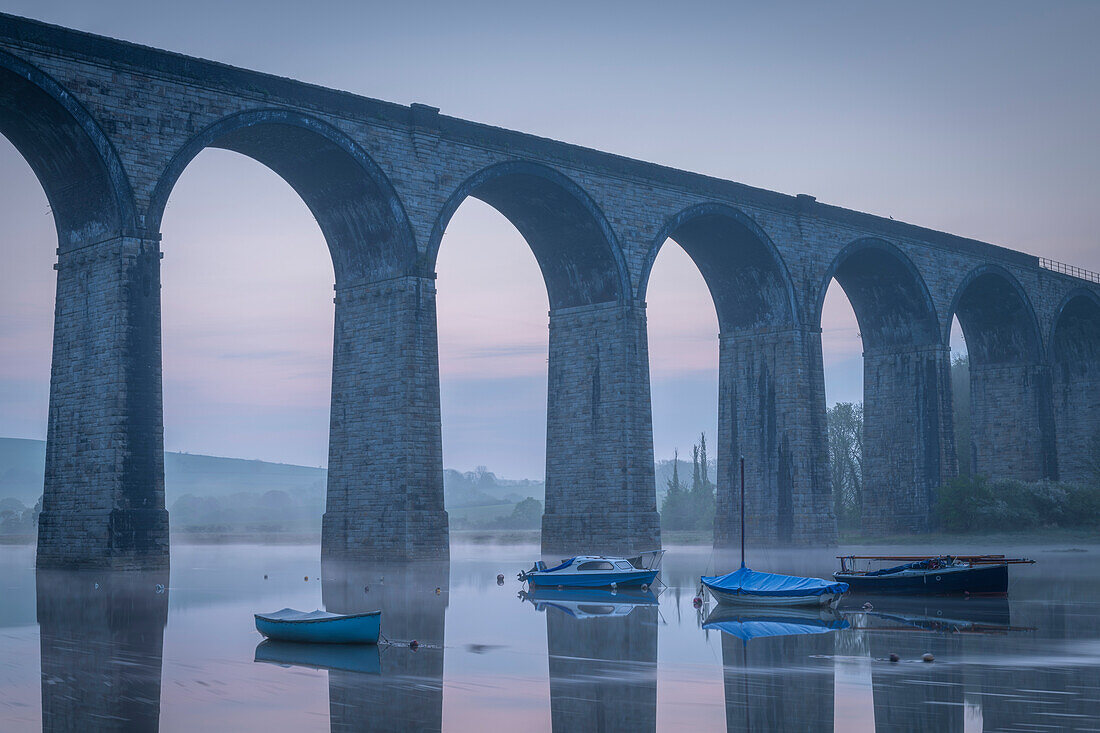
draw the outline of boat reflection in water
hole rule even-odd
[[[41,661],[42,731],[101,730],[158,730],[160,713],[163,637],[168,611],[168,573],[102,572],[39,571],[36,578],[37,616],[40,629]]]
[[[723,674],[727,731],[768,730],[833,731],[834,678],[833,659],[836,631],[848,628],[849,622],[831,609],[743,608],[718,606],[703,622],[704,630],[722,632]]]
[[[639,608],[656,607],[659,602],[655,594],[651,590],[625,589],[616,592],[605,589],[591,588],[575,588],[559,589],[537,587],[532,591],[519,591],[519,597],[532,603],[538,611],[544,612],[552,608],[579,619],[594,618],[613,616],[627,616]]]
[[[982,647],[979,637],[995,635],[1029,636],[1027,627],[1011,625],[1009,601],[1004,597],[991,598],[860,596],[848,599],[845,605],[853,607],[846,615],[864,638],[870,662],[875,729],[881,732],[918,730],[963,731],[967,724],[967,711],[977,706],[986,708],[986,716],[999,705],[1000,697],[982,698],[983,678],[969,664],[973,651]],[[919,661],[925,653],[931,653],[937,662],[927,665]],[[899,655],[900,663],[892,664],[885,661],[892,654]]]
[[[860,626],[866,630],[903,632],[916,630],[940,633],[997,634],[1033,631],[1033,627],[1011,625],[1009,600],[1004,597],[984,597],[968,599],[949,597],[852,596],[846,603],[848,614],[855,612],[862,615]]]
[[[354,672],[364,674],[381,674],[380,652],[378,645],[301,643],[268,639],[260,643],[255,650],[255,661],[272,663],[282,666],[299,666],[322,670]]]
[[[651,592],[592,589],[540,589],[520,596],[546,614],[552,729],[564,733],[619,730],[652,731],[656,729],[657,682],[657,599]]]
[[[305,652],[298,663],[329,669],[330,731],[439,730],[442,726],[445,617],[449,593],[449,563],[375,564],[348,564],[324,559],[322,566],[322,598],[326,611],[345,614],[382,610],[381,634],[395,645],[356,650],[360,656]],[[292,651],[281,646],[270,650],[257,648],[257,656],[284,657]],[[414,651],[407,642],[415,639],[420,646]],[[378,661],[378,669],[371,669],[372,658]]]

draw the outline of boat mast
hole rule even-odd
[[[744,470],[744,456],[740,457],[740,482],[741,494],[740,498],[741,502],[740,512],[741,532],[741,567],[745,568],[745,493]]]

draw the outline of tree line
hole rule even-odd
[[[667,491],[661,506],[661,525],[663,529],[676,530],[709,530],[713,528],[715,513],[715,487],[709,476],[709,466],[705,433],[701,433],[699,443],[692,446],[692,478],[690,487],[680,482],[678,451],[674,451],[673,472],[667,483]]]
[[[1075,528],[1100,526],[1100,433],[1093,437],[1087,459],[1091,476],[1082,483],[1045,481],[1027,482],[1005,479],[994,479],[974,474],[972,462],[969,363],[966,355],[954,355],[951,366],[953,421],[958,460],[958,478],[938,488],[933,517],[939,530],[953,532],[969,532],[997,529]],[[861,529],[863,449],[863,403],[837,403],[826,412],[831,477],[838,530],[858,533]]]

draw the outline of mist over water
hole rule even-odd
[[[720,556],[703,547],[670,547],[661,576],[667,585],[655,602],[637,593],[596,591],[579,600],[562,591],[521,599],[515,573],[539,554],[536,546],[454,545],[451,563],[410,565],[322,565],[316,545],[174,545],[171,577],[98,573],[41,574],[35,579],[33,547],[0,547],[0,717],[5,731],[69,729],[92,720],[123,730],[499,730],[523,726],[523,730],[973,730],[1088,729],[1100,714],[1100,571],[1095,548],[1014,548],[1039,563],[1012,568],[1009,598],[877,600],[865,611],[862,599],[845,599],[839,615],[783,609],[719,613],[691,607],[700,574],[733,570],[740,558]],[[251,614],[288,607],[346,612],[383,609],[382,633],[395,644],[359,648],[262,644]],[[755,569],[825,575],[834,569],[831,551],[749,550],[749,565]],[[754,637],[777,622],[802,633]],[[919,661],[926,651],[935,655],[933,664]]]

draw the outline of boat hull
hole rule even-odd
[[[267,638],[283,641],[313,643],[338,644],[377,644],[379,639],[381,611],[330,618],[295,620],[274,619],[257,614],[255,620],[257,630]]]
[[[706,588],[720,605],[734,605],[760,607],[787,607],[808,606],[817,607],[833,605],[844,594],[824,594],[785,596],[762,595],[717,589],[704,584]]]
[[[572,572],[564,571],[527,573],[525,578],[531,587],[571,587],[592,588],[609,587],[614,584],[618,587],[639,587],[643,585],[651,585],[658,574],[658,569],[627,572]]]
[[[849,583],[851,593],[912,595],[987,594],[1003,595],[1008,592],[1008,565],[990,565],[973,567],[930,570],[906,571],[886,575],[874,576],[837,572],[833,576],[835,580]]]

